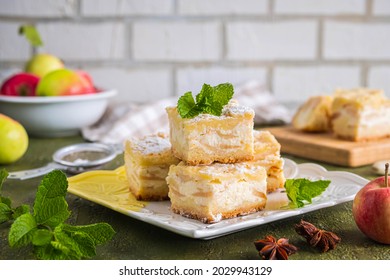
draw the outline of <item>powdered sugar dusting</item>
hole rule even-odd
[[[141,153],[145,155],[156,154],[158,154],[167,151],[171,149],[171,146],[168,135],[162,133],[158,133],[158,134],[146,136],[142,138],[135,141],[134,142],[133,148]]]
[[[235,100],[231,100],[224,108],[222,112],[222,116],[232,116],[248,114],[253,114],[254,116],[254,110],[251,108],[244,106],[239,105],[239,103]]]
[[[216,116],[209,114],[201,114],[192,119],[188,119],[189,122],[196,122],[201,120],[212,119],[221,119],[233,117],[237,116],[241,116],[246,114],[250,114],[254,116],[255,113],[253,109],[248,107],[239,105],[238,101],[234,100],[232,100],[226,105],[225,105],[222,111],[222,115],[220,116]]]

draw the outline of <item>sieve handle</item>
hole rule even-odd
[[[15,179],[24,180],[37,177],[43,175],[44,175],[55,169],[65,169],[65,167],[61,165],[51,162],[45,166],[33,169],[21,171],[14,172],[10,172],[7,178],[8,179]]]

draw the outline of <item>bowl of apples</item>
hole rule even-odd
[[[100,119],[106,110],[110,99],[116,95],[116,90],[104,90],[95,86],[91,77],[87,72],[78,70],[69,69],[65,67],[61,60],[54,56],[49,54],[38,54],[28,61],[23,71],[12,75],[3,82],[0,89],[0,113],[8,116],[20,122],[26,129],[29,135],[41,137],[60,137],[78,134],[82,128],[92,125]]]

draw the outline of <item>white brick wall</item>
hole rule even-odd
[[[266,82],[266,69],[261,67],[201,67],[199,68],[189,67],[181,68],[177,71],[177,86],[176,95],[181,95],[188,91],[191,91],[196,94],[200,91],[203,83],[207,83],[211,85],[216,85],[222,83],[229,82],[236,86],[237,86],[250,80],[258,80],[265,84]]]
[[[390,66],[375,66],[377,67],[372,67],[369,72],[368,81],[368,86],[375,88],[377,88],[384,89],[387,94],[388,97],[390,97]]]
[[[256,23],[252,22],[240,22],[228,23],[226,32],[227,40],[227,58],[230,60],[283,60],[281,59],[296,60],[301,59],[306,60],[315,58],[317,45],[316,38],[316,23],[312,21],[284,21],[275,23],[261,22]]]
[[[45,45],[35,51],[52,53],[62,58],[70,68],[80,67],[89,71],[99,86],[119,89],[118,102],[129,101],[143,102],[180,94],[188,90],[198,91],[203,83],[217,84],[228,81],[238,85],[248,80],[257,79],[282,101],[302,101],[309,96],[321,92],[333,90],[337,86],[352,87],[361,86],[382,87],[390,94],[389,76],[390,68],[390,0],[183,0],[0,0],[0,78],[23,65],[34,51],[16,31],[21,24],[31,23],[37,26]]]
[[[89,16],[115,16],[138,15],[166,15],[172,13],[174,6],[174,0],[141,0],[125,0],[127,1],[119,0],[83,0],[81,3],[81,11],[82,15]]]
[[[83,23],[85,24],[75,23],[59,23],[48,23],[38,24],[37,28],[39,29],[42,38],[44,42],[44,46],[42,47],[42,51],[55,54],[66,60],[85,61],[98,60],[113,60],[124,59],[126,56],[125,50],[126,46],[126,35],[123,23],[101,22]]]
[[[294,66],[289,67],[277,67],[274,72],[273,84],[274,92],[277,98],[282,101],[301,101],[312,95],[318,95],[331,93],[336,88],[349,88],[354,87],[359,84],[360,72],[359,67],[349,66],[304,66],[300,67]]]
[[[164,68],[160,69],[151,69],[145,68],[141,69],[137,68],[126,68],[124,69],[116,67],[101,67],[97,68],[86,68],[85,70],[90,74],[97,85],[102,88],[116,88],[120,94],[116,100],[121,101],[132,100],[136,102],[145,102],[159,99],[160,98],[169,97],[172,91],[171,84],[171,71]]]
[[[144,61],[214,61],[220,58],[222,49],[221,45],[220,24],[216,22],[150,22],[144,23],[134,23],[133,34],[134,59]]]
[[[343,60],[348,59],[390,59],[390,40],[386,39],[390,37],[390,23],[367,23],[343,22],[329,22],[325,24],[324,47],[324,57],[328,59],[339,59]]]
[[[373,14],[382,16],[385,15],[389,16],[390,14],[390,1],[386,0],[375,0],[373,4]]]
[[[237,0],[196,0],[198,1],[190,0],[178,0],[178,10],[180,14],[187,15],[249,15],[266,14],[268,11],[268,0],[240,0],[238,5]]]
[[[53,1],[43,0],[2,0],[0,3],[0,16],[9,16],[13,17],[17,16],[28,17],[41,17],[50,18],[63,17],[67,17],[75,15],[77,3],[77,0],[57,0]]]
[[[2,61],[11,61],[13,60],[20,61],[28,59],[30,55],[30,49],[29,45],[26,40],[22,37],[18,35],[19,24],[15,23],[0,22],[0,66]]]
[[[366,0],[329,0],[325,1],[301,0],[275,0],[275,13],[282,14],[292,14],[315,15],[323,15],[346,14],[364,14],[365,10]]]

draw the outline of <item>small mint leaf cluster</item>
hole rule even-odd
[[[53,259],[79,259],[90,258],[96,255],[96,246],[104,243],[110,240],[114,236],[115,232],[109,224],[105,223],[101,223],[79,226],[68,225],[64,222],[70,217],[70,212],[65,197],[67,192],[68,182],[64,173],[59,170],[54,170],[45,176],[38,187],[32,214],[29,207],[25,205],[15,209],[11,208],[9,199],[0,198],[0,216],[3,222],[9,220],[15,219],[11,226],[9,233],[8,240],[11,247],[20,247],[32,244],[36,255],[38,259],[52,260]],[[8,174],[5,170],[0,170],[0,192],[1,186]]]
[[[31,208],[27,205],[22,205],[18,207],[14,208],[12,207],[12,203],[10,199],[6,197],[4,197],[0,195],[0,224],[17,218],[23,214],[29,212]],[[0,172],[0,194],[2,190],[2,186],[4,182],[8,176],[8,172],[5,169],[1,169]]]
[[[303,178],[299,178],[297,179],[287,179],[285,183],[285,187],[287,195],[290,201],[290,206],[293,208],[299,208],[303,207],[307,203],[312,203],[312,199],[322,194],[327,188],[331,182],[330,180],[323,180],[311,181],[307,179]]]
[[[199,94],[197,94],[195,99],[195,101],[193,97],[192,92],[187,92],[182,96],[178,99],[177,108],[179,113],[182,118],[193,118],[200,114],[204,113],[213,115],[217,116],[221,116],[223,108],[231,99],[233,97],[234,91],[232,84],[228,83],[224,83],[213,87],[207,84],[204,84]]]

